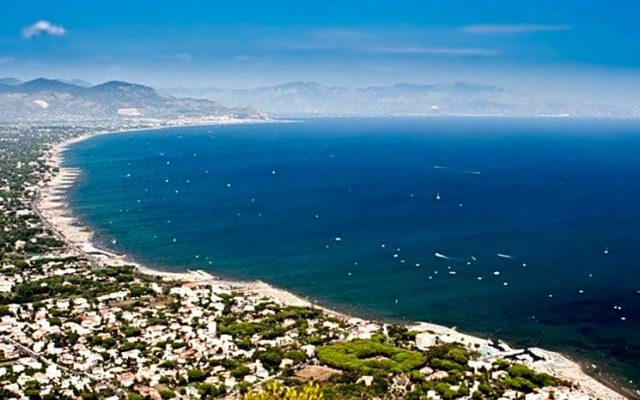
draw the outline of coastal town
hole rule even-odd
[[[582,372],[580,366],[560,354],[537,348],[518,349],[498,340],[474,337],[446,327],[423,323],[406,326],[362,319],[330,310],[263,282],[238,282],[221,280],[203,271],[167,272],[155,271],[93,245],[92,235],[66,208],[65,195],[81,171],[62,167],[63,148],[73,141],[107,131],[155,127],[141,124],[133,126],[0,126],[0,399],[248,399],[276,382],[296,393],[310,387],[323,399],[559,399],[574,400],[627,398]]]

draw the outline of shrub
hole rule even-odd
[[[272,381],[267,383],[262,391],[255,393],[248,393],[243,396],[241,400],[322,400],[323,396],[319,387],[315,384],[307,384],[302,388],[297,390],[283,387],[278,381]]]

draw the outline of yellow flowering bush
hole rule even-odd
[[[279,381],[271,381],[264,385],[264,389],[259,392],[252,392],[245,394],[242,398],[242,400],[322,400],[323,397],[319,387],[317,384],[310,383],[299,389],[287,388],[283,386]]]

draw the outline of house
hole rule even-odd
[[[425,350],[435,345],[436,343],[436,336],[432,334],[424,332],[416,335],[415,339],[416,347],[421,350]]]

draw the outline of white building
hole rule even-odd
[[[435,335],[428,333],[424,332],[426,333],[420,333],[415,336],[416,347],[421,350],[424,350],[435,345],[436,343],[436,339]]]

